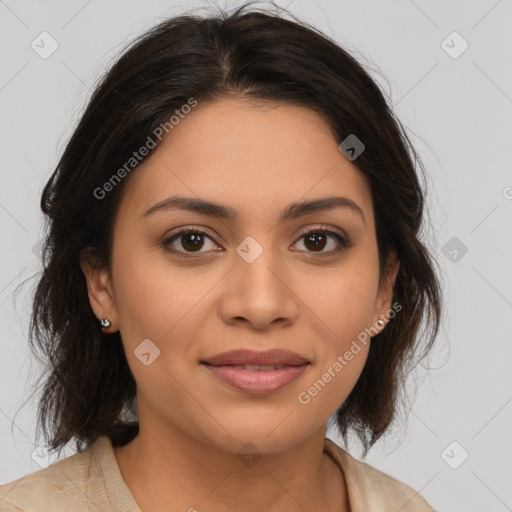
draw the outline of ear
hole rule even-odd
[[[389,254],[386,266],[380,278],[379,287],[375,304],[373,319],[372,328],[380,333],[385,328],[390,317],[389,311],[391,310],[393,293],[393,288],[399,268],[400,263],[395,250],[391,250]]]
[[[99,321],[107,317],[112,324],[108,329],[104,329],[103,332],[112,333],[118,330],[118,320],[110,274],[108,270],[95,264],[94,261],[87,250],[81,253],[80,261],[80,265],[86,279],[88,292],[89,301],[92,309]]]

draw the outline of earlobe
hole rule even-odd
[[[89,300],[92,309],[96,317],[101,321],[107,318],[110,322],[110,326],[117,323],[117,315],[114,298],[112,290],[110,274],[106,268],[98,267],[92,264],[91,260],[83,255],[80,260],[80,266],[84,275],[86,280]]]
[[[389,313],[392,309],[393,291],[394,285],[399,269],[400,264],[396,252],[392,250],[389,255],[385,271],[381,277],[379,285],[379,289],[374,314],[374,327],[380,332],[385,329],[390,317]]]

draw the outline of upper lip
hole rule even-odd
[[[273,349],[259,352],[246,349],[234,350],[218,354],[200,362],[215,366],[252,364],[257,365],[283,365],[296,366],[309,363],[309,361],[298,354],[291,351],[279,349]]]

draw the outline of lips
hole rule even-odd
[[[280,349],[273,349],[262,352],[258,352],[245,349],[220,353],[201,362],[214,366],[254,365],[263,366],[297,366],[310,363],[307,359],[294,352]]]
[[[277,349],[273,349],[262,352],[257,352],[249,350],[236,350],[216,355],[201,362],[209,372],[222,382],[240,391],[252,394],[266,394],[277,391],[285,387],[300,376],[310,363],[307,359],[293,352]]]

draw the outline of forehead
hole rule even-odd
[[[265,101],[246,101],[238,99],[224,99],[205,105],[199,104],[175,125],[156,150],[137,167],[127,184],[120,207],[132,216],[139,215],[152,205],[172,195],[185,195],[228,204],[254,218],[263,214],[262,204],[268,212],[295,201],[312,199],[329,195],[343,195],[355,201],[363,210],[368,221],[373,219],[371,194],[367,181],[357,167],[344,156],[338,148],[338,143],[326,121],[317,113],[304,107]]]

